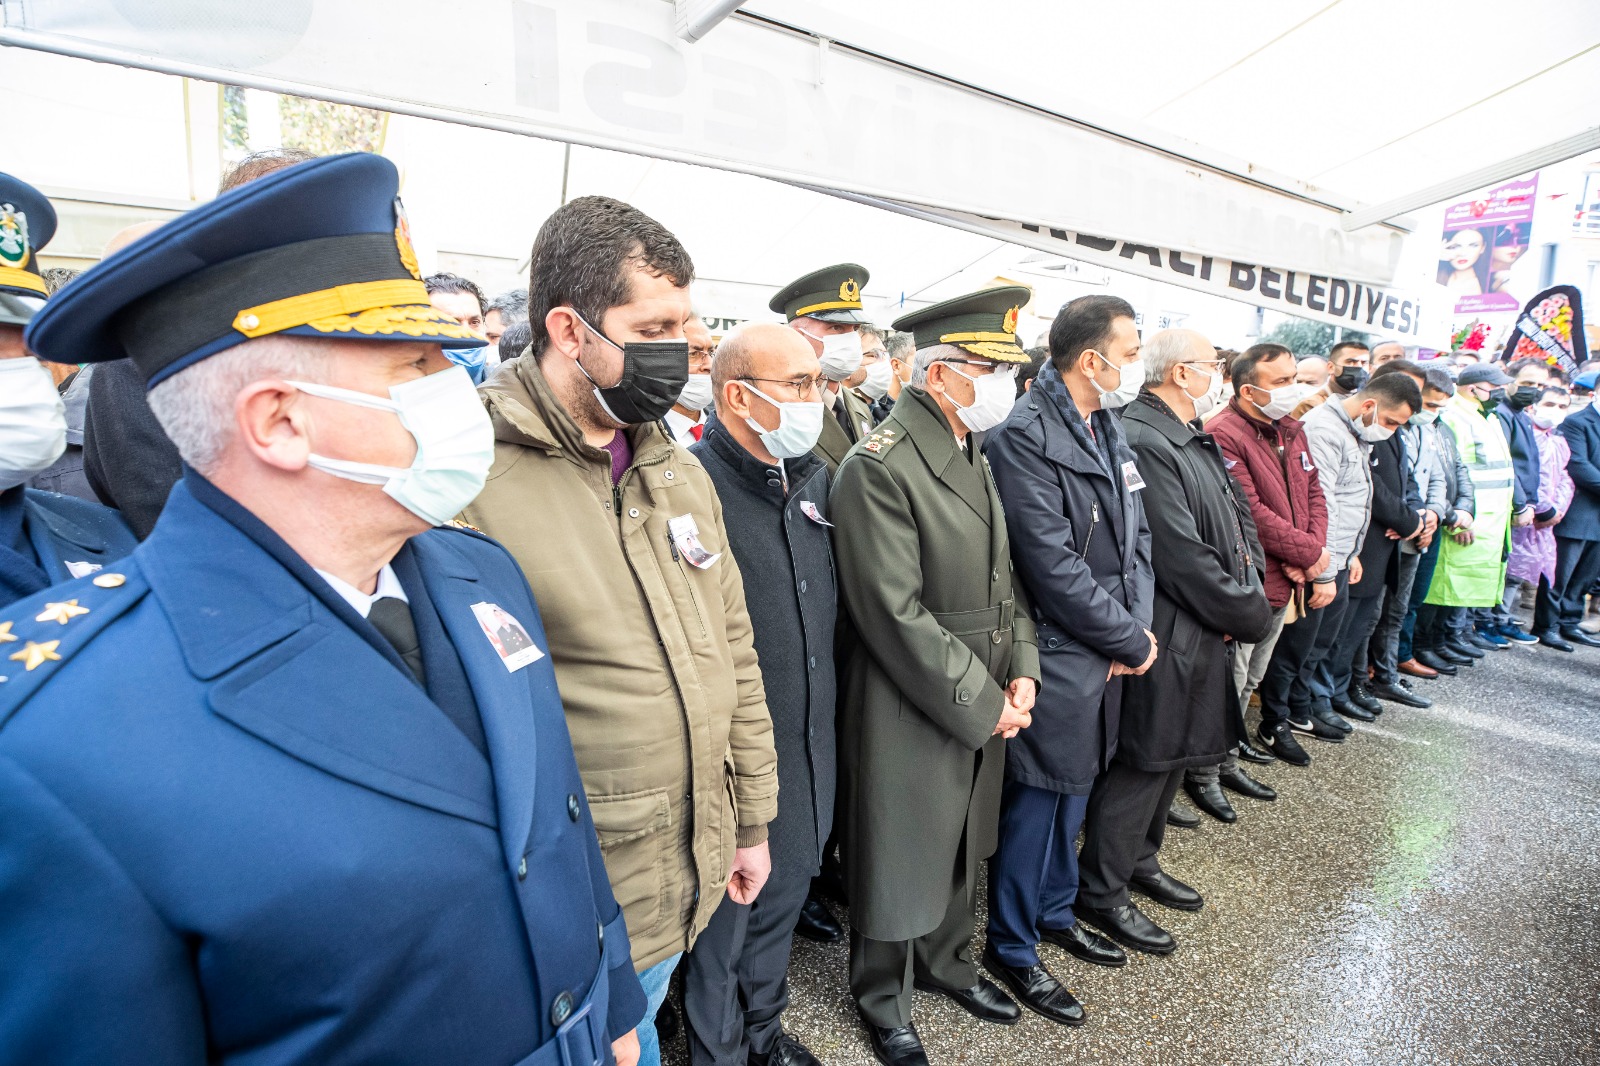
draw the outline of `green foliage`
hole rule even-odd
[[[1281,323],[1260,337],[1258,341],[1282,344],[1300,355],[1326,355],[1335,342],[1335,327],[1306,319],[1291,318]],[[1345,328],[1340,339],[1359,342],[1370,345],[1373,341],[1370,335]]]
[[[376,110],[292,96],[282,96],[278,104],[283,136],[283,147],[298,149],[320,156],[352,152],[375,152],[380,148],[384,130],[384,113]]]
[[[248,151],[248,118],[245,91],[241,86],[222,86],[222,136],[224,152],[228,154],[241,155]]]

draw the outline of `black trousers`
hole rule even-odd
[[[966,856],[959,853],[947,911],[939,926],[929,933],[910,941],[883,941],[866,938],[852,928],[850,950],[850,987],[862,1017],[874,1026],[901,1027],[911,1023],[914,980],[950,989],[967,989],[978,983],[978,974],[972,960],[971,945],[976,919],[975,886],[965,883]]]
[[[1584,598],[1600,576],[1600,541],[1574,539],[1557,536],[1557,557],[1554,583],[1551,590],[1551,604],[1558,625],[1563,628],[1578,627],[1584,618]]]
[[[1154,876],[1162,872],[1156,857],[1164,839],[1167,812],[1184,778],[1184,769],[1145,772],[1116,761],[1096,778],[1091,792],[1085,819],[1085,838],[1079,857],[1079,900],[1086,906],[1102,909],[1130,904],[1128,884],[1133,875]]]
[[[1317,673],[1339,633],[1348,599],[1346,570],[1337,575],[1335,599],[1326,606],[1310,612],[1292,624],[1284,627],[1257,692],[1261,700],[1262,724],[1268,726],[1292,717],[1303,718],[1317,700]]]
[[[1346,699],[1352,682],[1365,682],[1370,641],[1383,612],[1385,598],[1384,591],[1378,594],[1351,598],[1346,608],[1340,634],[1330,651],[1327,662],[1330,682],[1330,699]]]
[[[684,1006],[691,1063],[695,1066],[744,1066],[750,1053],[770,1054],[782,1032],[781,1016],[788,1003],[787,973],[795,924],[807,896],[811,877],[775,870],[752,905],[739,905],[726,896],[683,962]]]
[[[1385,594],[1382,615],[1374,631],[1369,651],[1369,658],[1375,682],[1394,685],[1398,679],[1399,648],[1402,628],[1411,604],[1413,587],[1425,555],[1400,551],[1398,563],[1398,585]]]

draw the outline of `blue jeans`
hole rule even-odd
[[[661,1050],[655,1027],[655,1018],[666,997],[672,976],[682,957],[681,952],[637,974],[647,999],[647,1011],[637,1028],[640,1044],[639,1066],[661,1066]]]

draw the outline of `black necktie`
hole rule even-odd
[[[836,419],[845,433],[848,439],[854,442],[859,438],[855,428],[852,424],[851,417],[843,397],[842,390],[836,397],[834,403],[834,412]]]
[[[368,620],[395,649],[420,684],[427,684],[419,639],[410,608],[407,602],[396,597],[385,596],[374,600],[368,615]]]

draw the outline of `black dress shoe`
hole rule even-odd
[[[967,989],[949,989],[921,979],[914,980],[914,988],[943,995],[956,1003],[977,1019],[1003,1025],[1011,1025],[1020,1020],[1021,1012],[1017,1005],[992,983],[980,977],[976,984]]]
[[[1355,682],[1350,686],[1347,694],[1349,701],[1375,715],[1382,713],[1383,709],[1382,704],[1369,693],[1370,682]]]
[[[825,943],[837,942],[843,935],[843,929],[824,903],[814,897],[808,897],[801,909],[795,928],[796,934],[809,940]]]
[[[821,1061],[815,1056],[797,1039],[786,1032],[781,1032],[778,1041],[769,1053],[762,1055],[752,1052],[747,1059],[747,1066],[822,1066]]]
[[[1187,911],[1197,911],[1203,907],[1203,897],[1194,889],[1163,871],[1152,877],[1133,876],[1130,880],[1129,887],[1168,908]]]
[[[1318,705],[1311,708],[1310,713],[1313,719],[1339,732],[1341,737],[1353,731],[1353,727],[1344,718],[1329,707],[1327,708]]]
[[[1460,664],[1447,660],[1437,653],[1429,649],[1415,649],[1414,654],[1415,662],[1442,675],[1453,676],[1457,674]],[[1404,664],[1400,667],[1404,670]]]
[[[1239,745],[1238,757],[1248,762],[1260,765],[1268,765],[1278,760],[1272,753],[1253,746],[1248,741],[1241,741]]]
[[[679,1033],[681,1025],[673,998],[669,995],[663,1002],[656,1014],[654,1021],[658,1042],[664,1047],[672,1044],[676,1039]]]
[[[1561,627],[1560,636],[1564,639],[1574,644],[1590,647],[1600,647],[1600,638],[1579,627]]]
[[[1334,697],[1331,701],[1333,710],[1342,716],[1364,722],[1373,722],[1376,716],[1369,711],[1352,700],[1338,697]]]
[[[873,1052],[877,1061],[885,1066],[929,1066],[929,1062],[917,1031],[912,1023],[902,1027],[882,1027],[866,1022]]]
[[[1126,947],[1150,954],[1161,955],[1170,954],[1177,946],[1172,935],[1157,925],[1132,904],[1109,908],[1095,908],[1075,903],[1074,911],[1079,920],[1095,926],[1112,939]]]
[[[1548,630],[1539,634],[1539,644],[1558,650],[1570,653],[1575,651],[1575,646],[1562,638],[1556,630]]]
[[[1478,658],[1468,654],[1456,645],[1450,644],[1435,648],[1429,653],[1440,659],[1457,666],[1471,666],[1476,664]]]
[[[1373,684],[1370,690],[1374,695],[1381,699],[1416,708],[1424,708],[1433,706],[1433,701],[1424,697],[1420,696],[1397,685],[1381,684]]]
[[[1295,738],[1287,721],[1279,721],[1270,726],[1264,721],[1258,728],[1258,735],[1269,750],[1273,752],[1275,758],[1291,765],[1303,767],[1310,764],[1311,759]]]
[[[1002,962],[986,947],[982,957],[983,966],[1004,984],[1022,1005],[1042,1016],[1058,1023],[1071,1026],[1082,1026],[1087,1020],[1085,1012],[1072,993],[1041,964],[1025,967],[1013,967]]]
[[[1199,810],[1225,823],[1234,823],[1237,819],[1237,814],[1223,794],[1219,784],[1212,782],[1204,784],[1185,781],[1183,787],[1193,803]]]
[[[1480,647],[1464,633],[1450,639],[1444,646],[1449,650],[1463,656],[1470,658],[1475,661],[1485,657],[1485,649]]]
[[[1169,808],[1166,817],[1168,825],[1176,827],[1190,829],[1198,827],[1200,820],[1198,814],[1190,811],[1175,802]]]
[[[1084,923],[1076,922],[1071,926],[1064,929],[1040,929],[1042,939],[1056,945],[1080,960],[1091,964],[1114,968],[1125,966],[1127,959],[1125,953],[1112,942],[1089,929]]]
[[[1277,799],[1277,793],[1273,788],[1252,778],[1242,768],[1236,767],[1231,770],[1224,769],[1219,774],[1219,783],[1224,787],[1239,794],[1262,801],[1271,801]]]

